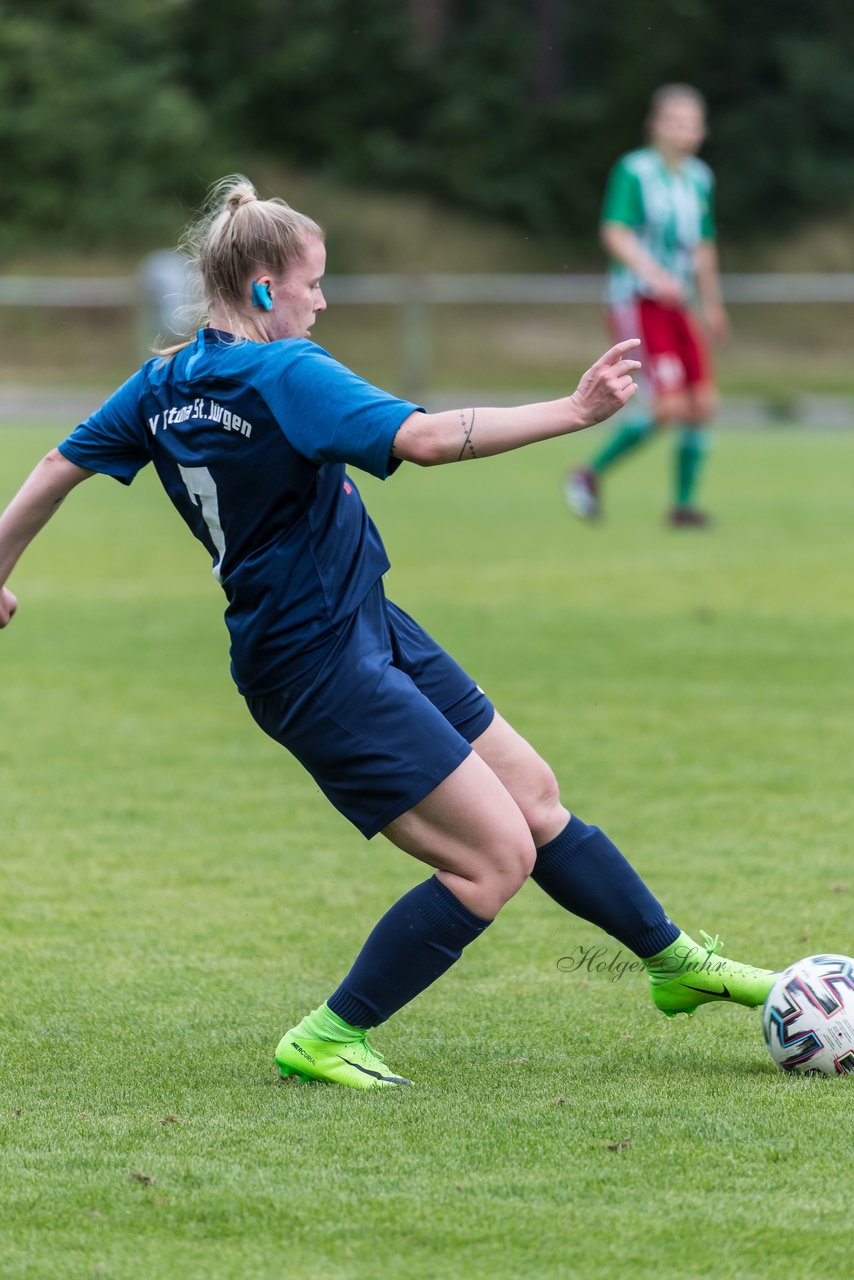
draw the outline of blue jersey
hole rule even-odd
[[[212,556],[214,574],[225,590],[233,676],[242,693],[256,695],[279,688],[315,662],[318,651],[389,567],[385,548],[344,465],[350,463],[384,480],[398,466],[390,451],[398,427],[418,406],[390,395],[361,380],[309,339],[290,339],[267,344],[240,340],[214,329],[202,329],[195,342],[170,359],[152,358],[58,447],[76,465],[130,483],[143,465],[152,461],[169,496],[187,525]]]

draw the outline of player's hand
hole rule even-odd
[[[0,590],[0,630],[8,625],[17,608],[17,599],[13,593],[4,586]]]
[[[579,430],[602,421],[617,412],[638,390],[632,374],[642,366],[640,361],[628,358],[627,354],[640,345],[640,338],[632,338],[618,343],[598,359],[595,363],[582,377],[576,390],[570,398],[580,418]]]
[[[661,270],[651,277],[649,282],[653,299],[665,307],[671,308],[683,306],[686,300],[683,287],[678,278],[665,271]]]
[[[730,328],[729,319],[726,310],[722,304],[707,304],[704,310],[704,318],[708,329],[711,336],[716,343],[724,343],[729,336]]]

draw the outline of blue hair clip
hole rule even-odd
[[[259,307],[266,311],[272,310],[272,300],[269,293],[269,286],[258,282],[254,281],[252,285],[252,300],[253,306]]]

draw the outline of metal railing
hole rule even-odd
[[[395,274],[329,275],[322,284],[328,300],[340,305],[490,305],[597,304],[603,297],[605,277],[599,274],[446,274],[411,275]],[[135,275],[100,277],[49,277],[14,275],[0,276],[0,306],[25,307],[124,307],[172,300],[173,307],[193,300],[186,288],[186,264],[176,255],[153,255],[157,258],[178,258],[170,283],[168,267],[154,274],[144,268]],[[722,275],[723,292],[727,302],[789,304],[854,302],[854,273],[743,273]]]
[[[328,301],[338,306],[390,306],[400,309],[401,386],[415,399],[425,387],[431,359],[432,309],[437,306],[485,306],[596,305],[602,300],[605,280],[601,274],[372,274],[327,276],[323,286]],[[178,317],[194,301],[193,282],[186,258],[165,250],[145,258],[137,274],[111,277],[64,277],[0,276],[0,307],[67,308],[133,308],[137,315],[141,350],[153,336],[182,332]],[[726,301],[741,304],[841,304],[854,302],[854,273],[749,273],[724,275],[721,280]]]

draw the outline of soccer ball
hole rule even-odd
[[[830,1075],[854,1073],[854,958],[841,955],[821,954],[799,960],[781,972],[764,1003],[762,1018],[764,1039],[770,1054],[782,1069],[799,1073]]]

